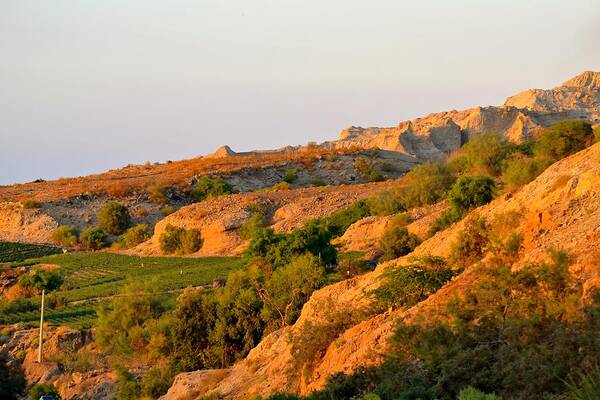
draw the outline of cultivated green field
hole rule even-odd
[[[47,256],[48,255],[60,253],[61,249],[57,247],[53,246],[7,242],[0,242],[0,263],[7,262],[22,261],[30,258]]]
[[[2,264],[3,268],[43,263],[59,265],[64,281],[62,288],[46,297],[50,306],[46,313],[46,320],[51,323],[76,327],[91,327],[96,317],[96,311],[100,301],[109,301],[111,296],[118,294],[128,278],[152,282],[160,291],[165,293],[165,302],[171,302],[179,293],[168,292],[191,286],[198,286],[212,283],[214,279],[226,278],[228,273],[242,267],[245,262],[239,257],[229,257],[183,258],[179,257],[140,257],[98,252],[94,253],[74,253],[54,255],[20,262]],[[20,322],[34,324],[39,318],[40,296],[30,299],[30,305],[25,302],[11,306],[7,303],[0,305],[0,325]]]

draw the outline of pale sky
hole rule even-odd
[[[0,0],[0,184],[90,174],[134,163],[183,159],[205,154],[226,143],[238,151],[335,139],[346,126],[388,126],[433,112],[502,103],[507,96],[528,88],[550,88],[585,70],[600,70],[600,0],[540,1],[518,0],[412,0],[231,0],[161,1],[139,0],[65,1]]]

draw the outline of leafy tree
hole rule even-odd
[[[475,216],[466,223],[464,229],[460,231],[457,238],[452,246],[451,259],[458,264],[465,267],[481,259],[488,250],[490,242],[488,236],[490,228],[486,220],[482,217]]]
[[[98,228],[90,228],[81,233],[80,240],[82,246],[86,249],[91,250],[98,250],[106,246],[107,242],[107,235],[102,229]]]
[[[182,227],[176,227],[169,224],[165,227],[165,231],[160,235],[159,240],[161,251],[167,254],[171,254],[175,253],[182,254],[188,254],[193,253],[199,250],[202,244],[200,232],[196,229],[186,229]]]
[[[503,139],[502,135],[496,132],[488,132],[483,134],[471,137],[467,143],[460,149],[460,153],[464,158],[468,170],[476,174],[488,174],[492,176],[498,175],[501,170],[502,162],[509,154],[511,150],[511,146]]]
[[[553,159],[558,160],[582,150],[591,145],[594,141],[594,133],[591,126],[588,122],[577,120],[566,120],[558,123],[544,130],[541,136],[535,146],[535,154],[541,156]]]
[[[141,390],[140,386],[135,378],[126,368],[122,367],[116,367],[117,377],[117,392],[114,400],[133,400],[138,398]]]
[[[493,199],[496,188],[495,181],[489,177],[481,176],[471,177],[467,176],[463,176],[456,181],[449,192],[447,198],[451,206],[457,211],[464,214],[469,211],[475,208],[488,203]]]
[[[264,288],[258,288],[258,292],[265,305],[262,313],[264,318],[268,320],[278,320],[277,328],[294,323],[299,315],[303,305],[309,298],[313,291],[321,287],[324,282],[324,270],[315,256],[310,254],[306,254],[295,258],[288,264],[275,270],[269,280],[265,283]]]
[[[114,235],[118,235],[124,232],[131,224],[131,217],[127,207],[122,204],[115,202],[111,202],[103,207],[98,214],[98,225],[105,231]]]
[[[233,193],[233,188],[228,182],[223,179],[218,177],[202,176],[196,183],[194,187],[191,192],[191,195],[194,201],[202,201],[208,198]]]
[[[147,335],[144,329],[153,321],[159,318],[164,311],[164,306],[155,288],[151,283],[145,283],[131,281],[124,286],[120,296],[114,298],[110,307],[105,306],[99,307],[96,335],[96,342],[104,349],[109,350],[117,354],[131,355],[135,351],[141,351],[147,343]]]
[[[415,166],[406,176],[406,180],[409,185],[397,188],[398,196],[405,209],[432,204],[441,199],[452,185],[454,180],[450,170],[446,165],[439,163],[426,163]]]
[[[49,292],[55,290],[59,288],[63,282],[62,276],[58,273],[53,271],[48,271],[39,268],[28,274],[22,275],[18,281],[20,285],[34,288],[41,291],[43,289]]]
[[[544,158],[531,158],[518,153],[506,160],[503,166],[502,178],[511,188],[518,188],[534,180],[538,176],[551,164],[551,160]]]
[[[392,227],[392,229],[387,229],[380,241],[379,245],[383,253],[382,260],[387,261],[406,255],[413,251],[421,242],[418,237],[408,232],[407,228],[403,227]]]
[[[67,247],[74,247],[78,244],[78,240],[79,234],[77,230],[71,226],[67,226],[63,225],[55,229],[52,233],[52,239],[56,242],[62,246]]]
[[[151,238],[151,232],[147,224],[138,224],[128,229],[122,236],[122,240],[126,248],[130,248],[134,247],[143,242]]]

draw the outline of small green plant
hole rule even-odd
[[[459,392],[457,400],[500,400],[502,399],[494,394],[487,394],[476,389],[472,387],[467,387]]]
[[[591,400],[600,399],[600,368],[596,367],[592,367],[585,370],[581,370],[567,383],[570,399],[575,400]]]
[[[228,182],[223,179],[218,177],[202,176],[196,183],[191,192],[191,195],[194,201],[202,201],[208,198],[224,195],[228,194],[233,193],[233,188]]]
[[[22,201],[22,204],[25,209],[36,209],[41,207],[41,203],[33,199],[29,199]]]
[[[63,225],[54,230],[51,235],[53,240],[57,243],[64,247],[75,247],[78,243],[79,234],[77,230],[71,226]]]
[[[367,180],[373,182],[381,181],[385,179],[375,168],[375,163],[372,161],[364,157],[360,157],[355,160],[354,165],[355,168],[362,177],[362,178]]]
[[[122,235],[122,239],[124,244],[126,248],[130,248],[134,247],[150,238],[151,232],[147,224],[139,224],[130,228]]]
[[[410,253],[421,243],[420,239],[416,236],[408,232],[407,228],[403,227],[393,227],[390,229],[386,230],[380,241],[379,246],[383,252],[382,261],[392,260]]]
[[[122,204],[115,202],[111,202],[103,207],[98,214],[98,224],[104,231],[114,235],[118,235],[124,232],[131,224],[131,217],[127,207]]]
[[[295,182],[298,178],[298,173],[297,169],[293,168],[289,168],[291,169],[287,169],[284,176],[283,181],[288,183],[290,184]]]
[[[162,206],[168,204],[169,200],[167,194],[167,190],[165,186],[160,184],[153,184],[147,188],[147,192],[150,200],[155,204]]]
[[[99,250],[107,245],[107,235],[102,229],[98,228],[90,228],[82,232],[80,236],[80,242],[83,248],[89,250]]]
[[[176,227],[171,225],[167,225],[164,232],[160,235],[159,240],[161,250],[166,254],[171,254],[175,253],[182,254],[188,254],[193,253],[199,250],[201,246],[201,239],[200,232],[195,229],[187,229],[180,227]]]

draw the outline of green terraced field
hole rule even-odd
[[[23,261],[24,260],[36,257],[41,257],[53,254],[56,254],[62,252],[60,248],[53,246],[7,242],[0,242],[0,263],[7,262]]]
[[[172,304],[177,294],[167,292],[187,287],[210,284],[216,279],[226,278],[229,272],[239,269],[244,265],[244,260],[238,257],[216,257],[194,258],[170,257],[139,257],[100,252],[93,253],[72,253],[55,255],[2,265],[7,266],[34,265],[40,263],[56,264],[60,266],[60,271],[64,277],[64,282],[60,290],[47,297],[51,303],[52,297],[60,298],[65,306],[47,309],[46,318],[47,322],[76,327],[88,327],[93,325],[99,301],[108,301],[107,297],[117,294],[128,278],[153,282],[161,292],[165,292],[165,301]],[[31,301],[34,307],[20,312],[4,312],[0,309],[0,324],[20,323],[35,324],[39,317],[38,309],[40,298],[35,296]]]

